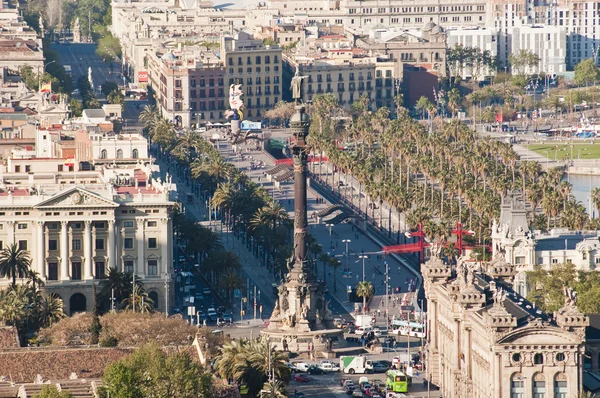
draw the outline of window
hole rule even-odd
[[[524,392],[524,382],[521,377],[520,374],[518,375],[514,375],[511,379],[510,398],[523,398],[525,397]]]
[[[124,221],[124,228],[133,228],[134,224],[133,221]]]
[[[81,262],[72,262],[71,267],[71,279],[74,280],[80,280],[82,279],[81,274]]]
[[[544,363],[544,359],[542,354],[540,353],[538,353],[534,355],[534,364],[539,365],[543,364]]]
[[[148,238],[148,248],[151,249],[156,249],[157,247],[157,238]]]
[[[154,259],[149,259],[148,262],[148,275],[150,276],[154,276],[158,275],[158,260]]]
[[[107,157],[107,150],[105,149],[104,148],[101,152],[100,158],[102,159],[106,159]]]
[[[116,153],[116,158],[118,159],[122,159],[123,157],[123,153],[122,149],[118,149]]]
[[[28,241],[26,240],[19,240],[18,243],[18,248],[21,250],[28,250]]]
[[[133,149],[132,153],[132,157],[133,159],[137,159],[139,156],[138,151],[137,149]]]
[[[26,229],[28,228],[28,224],[24,223],[20,223],[17,225],[17,229],[22,230]]]
[[[58,263],[54,262],[50,262],[52,263],[48,263],[48,280],[58,280]]]
[[[73,239],[72,242],[72,250],[81,250],[81,241],[78,239]]]
[[[48,243],[48,250],[50,251],[54,251],[58,250],[57,240],[49,240]]]
[[[533,376],[533,398],[545,398],[545,384],[544,375],[539,373],[538,373]]]
[[[157,221],[148,221],[147,226],[150,227],[157,227]]]
[[[124,260],[124,272],[132,274],[134,271],[134,264],[133,260]]]
[[[95,241],[95,246],[96,250],[104,250],[105,248],[104,241],[105,240],[101,238],[97,238]]]
[[[133,238],[125,238],[124,241],[124,248],[127,249],[133,249]]]
[[[516,256],[515,259],[515,264],[520,265],[525,264],[525,256]]]
[[[15,172],[18,172],[16,173],[20,172],[20,166],[15,166]]]
[[[96,262],[95,263],[95,279],[103,279],[105,275],[105,262],[103,261],[98,261]]]
[[[260,56],[256,56],[256,65],[260,65],[261,63],[261,58]]]

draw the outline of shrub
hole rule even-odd
[[[116,347],[118,344],[118,340],[113,336],[104,334],[102,338],[101,338],[99,343],[101,347]]]

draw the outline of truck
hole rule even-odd
[[[356,318],[355,324],[357,328],[363,327],[367,327],[371,326],[372,322],[372,316],[370,315],[357,315]]]
[[[340,368],[344,374],[352,374],[359,373],[357,374],[371,373],[373,370],[373,362],[369,359],[364,356],[340,356]]]

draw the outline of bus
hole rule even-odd
[[[408,392],[408,378],[403,372],[396,370],[388,370],[386,374],[386,386],[389,392],[390,391],[401,393]]]

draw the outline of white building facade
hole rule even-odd
[[[169,288],[168,281],[173,272],[173,229],[171,215],[174,204],[170,199],[170,186],[152,178],[150,166],[123,167],[116,175],[129,178],[114,178],[115,170],[69,172],[11,173],[4,173],[0,196],[0,246],[5,247],[13,243],[30,252],[32,261],[31,267],[46,283],[46,293],[56,293],[64,300],[66,314],[92,310],[92,283],[98,283],[112,267],[123,272],[135,273],[137,279],[143,283],[157,310],[165,311]],[[8,285],[9,279],[1,279],[0,287]]]

